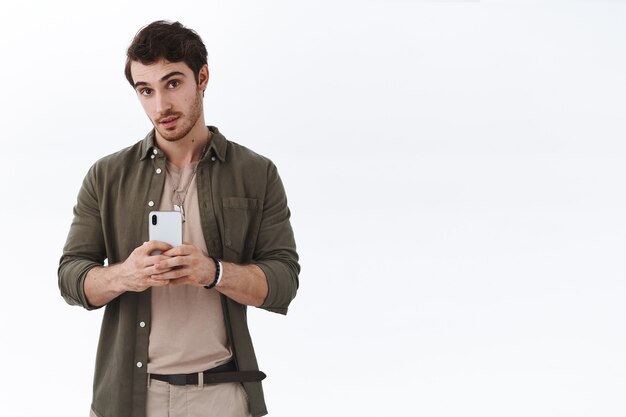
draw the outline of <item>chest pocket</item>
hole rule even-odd
[[[251,198],[227,197],[222,200],[224,218],[225,242],[225,248],[234,251],[235,258],[240,262],[247,262],[251,260],[258,234],[262,217],[262,203],[260,200]]]

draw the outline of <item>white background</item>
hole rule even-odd
[[[264,384],[270,416],[461,416],[606,417],[626,415],[626,349],[624,296],[626,109],[626,4],[619,2],[567,2],[281,1],[112,1],[100,3],[25,1],[3,6],[0,33],[1,118],[0,211],[2,279],[0,368],[2,416],[87,416],[90,402],[93,366],[101,314],[66,305],[58,293],[56,271],[81,180],[94,160],[140,140],[151,127],[123,74],[125,50],[137,29],[158,18],[178,20],[200,32],[209,50],[211,78],[205,101],[207,122],[219,126],[226,136],[271,158],[278,166],[287,190],[302,264],[301,289],[286,317],[253,310],[249,316],[261,368],[270,375]]]

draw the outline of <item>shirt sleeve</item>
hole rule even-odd
[[[84,290],[84,282],[89,270],[94,267],[103,265],[106,255],[100,212],[95,184],[96,176],[95,164],[87,174],[78,193],[77,202],[73,210],[74,216],[63,251],[58,270],[58,283],[61,294],[68,304],[82,306],[89,310],[97,308],[88,303]]]
[[[253,257],[254,263],[262,269],[266,277],[268,285],[268,293],[264,302],[260,307],[266,310],[282,314],[286,314],[290,303],[296,295],[299,284],[299,277],[300,268],[293,231],[290,222],[290,211],[287,204],[287,199],[284,188],[275,165],[270,163],[268,170],[267,188],[263,205],[263,210],[261,223]]]

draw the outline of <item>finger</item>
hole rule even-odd
[[[156,255],[145,257],[143,261],[144,266],[148,267],[151,266],[158,264],[165,260],[169,259],[169,257],[162,254],[158,254],[160,255]]]
[[[189,263],[189,256],[176,256],[174,257],[164,258],[160,260],[156,263],[154,265],[157,271],[162,272],[161,270],[174,268],[187,266]]]
[[[172,268],[165,268],[161,269],[157,268],[153,265],[147,267],[142,270],[142,274],[148,276],[148,277],[152,276],[161,275],[170,271],[174,269]]]
[[[179,269],[174,269],[170,271],[161,273],[153,274],[150,276],[152,279],[167,280],[173,280],[181,278],[188,275],[188,273],[185,268],[177,268]]]
[[[146,284],[151,287],[156,287],[168,285],[170,281],[168,280],[153,279],[149,277],[147,277],[146,280]]]
[[[190,245],[185,244],[178,246],[168,250],[163,253],[163,255],[171,257],[174,256],[186,256],[191,254],[195,248],[193,245]]]
[[[159,251],[164,252],[169,250],[173,247],[167,243],[160,241],[152,240],[143,244],[142,247],[144,253],[150,255],[154,251]]]

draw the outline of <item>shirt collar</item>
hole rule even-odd
[[[213,153],[221,162],[225,162],[227,147],[227,141],[225,137],[220,133],[217,127],[213,126],[207,126],[212,133],[211,141],[209,147],[209,151],[206,153]]]
[[[212,133],[211,140],[207,153],[217,157],[222,162],[224,162],[226,157],[227,144],[227,140],[219,131],[217,127],[213,126],[207,126]],[[162,151],[155,145],[155,131],[153,128],[145,137],[142,141],[141,148],[141,156],[140,160],[144,160],[152,155],[163,156]]]
[[[154,129],[152,129],[144,138],[142,141],[141,146],[140,160],[143,160],[154,154],[152,150],[158,150],[155,145]]]

